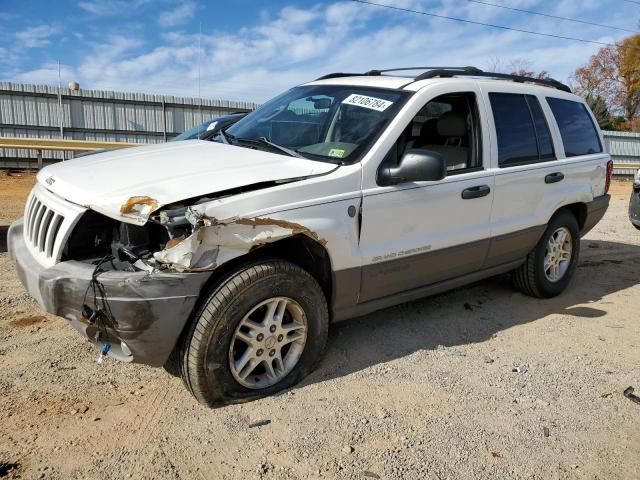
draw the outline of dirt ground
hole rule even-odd
[[[27,171],[19,172],[15,171],[10,173],[5,170],[0,170],[0,225],[5,225],[9,223],[13,220],[22,216],[25,202],[29,193],[35,182],[36,173]]]
[[[114,363],[96,364],[97,351],[80,339],[64,320],[43,313],[24,291],[6,254],[0,254],[0,477],[59,479],[143,478],[148,479],[314,478],[365,479],[555,479],[640,479],[640,407],[621,394],[628,385],[640,390],[640,234],[626,220],[630,183],[616,183],[611,207],[602,222],[582,242],[581,260],[570,288],[560,297],[542,301],[513,292],[506,275],[441,295],[389,309],[331,327],[326,355],[318,370],[300,385],[283,394],[251,403],[210,410],[198,405],[177,380],[160,369]],[[0,200],[6,220],[21,214],[21,205],[7,206],[9,195],[23,202],[26,193],[4,189],[13,182],[0,178]],[[19,177],[18,182],[33,183],[33,177]],[[251,427],[258,420],[270,420],[269,424]]]

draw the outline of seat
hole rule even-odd
[[[467,123],[465,115],[455,112],[446,112],[437,120],[436,129],[437,135],[442,138],[442,143],[424,143],[419,147],[441,154],[447,162],[448,170],[462,169],[467,167],[469,149],[463,145],[463,138],[468,135]],[[433,126],[426,123],[422,130],[428,130],[421,134],[421,138],[429,138],[433,139]]]

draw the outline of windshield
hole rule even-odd
[[[259,145],[271,149],[266,140],[309,158],[342,163],[351,163],[359,160],[393,117],[408,96],[408,92],[384,89],[344,86],[315,85],[296,87],[271,100],[225,131],[227,138],[233,143],[254,148]]]
[[[213,123],[212,120],[209,120],[188,130],[174,138],[170,141],[178,141],[195,139],[199,138],[204,132],[210,130],[209,125]]]

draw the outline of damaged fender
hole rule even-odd
[[[318,241],[318,236],[307,228],[301,225],[287,221],[268,218],[234,218],[221,221],[208,216],[191,212],[196,218],[192,221],[196,224],[193,233],[178,244],[153,254],[156,261],[181,271],[197,271],[212,270],[232,259],[243,255],[254,249],[275,241],[298,234],[305,234]]]

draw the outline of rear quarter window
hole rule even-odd
[[[583,103],[574,101],[551,97],[547,97],[546,99],[553,113],[559,128],[564,146],[566,156],[570,157],[603,152],[597,130],[587,109]]]

